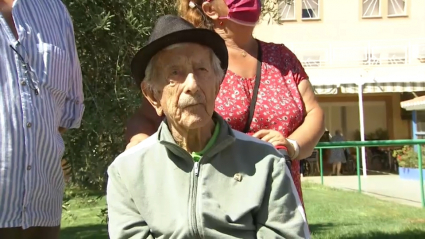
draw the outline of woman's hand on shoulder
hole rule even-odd
[[[127,144],[126,149],[127,151],[130,147],[131,148],[138,144],[149,137],[148,135],[142,133],[140,134],[135,135],[129,140],[131,141]]]
[[[295,151],[294,146],[287,140],[286,139],[281,132],[274,130],[267,130],[263,129],[258,131],[252,135],[254,137],[270,143],[274,146],[285,146],[288,150],[288,154],[290,155],[294,155]]]

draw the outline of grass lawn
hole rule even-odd
[[[319,185],[304,183],[303,188],[306,209],[311,231],[313,235],[313,239],[335,239],[339,238],[344,239],[371,238],[375,239],[388,238],[403,239],[416,238],[425,238],[425,209],[416,208],[379,200],[372,197],[354,192],[343,191],[327,188]],[[106,225],[101,222],[101,210],[105,205],[105,198],[86,194],[86,195],[73,197],[69,202],[69,206],[68,211],[64,211],[63,215],[61,235],[61,239],[76,239],[80,238],[89,239],[108,239]],[[71,192],[71,194],[81,194]]]
[[[60,239],[108,239],[107,228],[106,224],[102,222],[101,211],[106,205],[106,200],[104,196],[100,196],[97,194],[90,194],[85,192],[77,191],[67,190],[65,194],[65,198],[70,198],[67,204],[67,209],[63,210],[61,228],[61,232]]]

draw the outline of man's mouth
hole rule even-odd
[[[202,105],[202,103],[195,103],[197,104],[192,104],[184,106],[182,109],[195,107],[198,106]]]
[[[200,103],[196,103],[198,104],[193,104],[186,106],[185,107],[185,108],[192,107],[200,105]]]

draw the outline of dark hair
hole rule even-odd
[[[191,23],[196,27],[199,28],[203,28],[213,30],[213,24],[212,19],[211,19],[203,13],[202,9],[201,7],[204,1],[205,0],[177,0],[177,7],[178,15],[184,19]],[[192,9],[189,5],[190,1],[197,5],[197,7],[193,8]]]

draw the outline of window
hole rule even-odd
[[[321,0],[302,0],[302,19],[319,19],[319,1]]]
[[[421,44],[423,45],[418,46],[418,59],[420,63],[425,63],[425,44]]]
[[[302,63],[303,67],[320,67],[322,65],[321,56],[319,55],[313,55],[311,56],[303,56],[301,63]]]
[[[405,16],[406,14],[406,0],[388,0],[388,16]]]
[[[381,65],[380,58],[380,54],[376,53],[371,53],[373,54],[369,54],[365,55],[363,62],[363,65]]]
[[[281,1],[278,6],[280,16],[280,20],[284,21],[287,20],[294,20],[296,19],[295,14],[295,1],[291,1],[285,0],[287,1]]]
[[[412,45],[410,51],[411,49],[411,54],[412,60],[416,59],[421,63],[425,63],[425,43],[420,43],[418,44],[414,44]]]
[[[425,131],[425,111],[421,110],[417,111],[416,112],[416,120],[417,132],[421,132],[424,133]]]
[[[362,0],[363,2],[362,4],[363,12],[362,14],[363,18],[373,17],[377,17],[381,16],[380,5],[380,0]]]
[[[407,63],[406,58],[406,53],[389,53],[388,60],[388,64],[397,64],[395,65],[401,64],[405,64]]]

